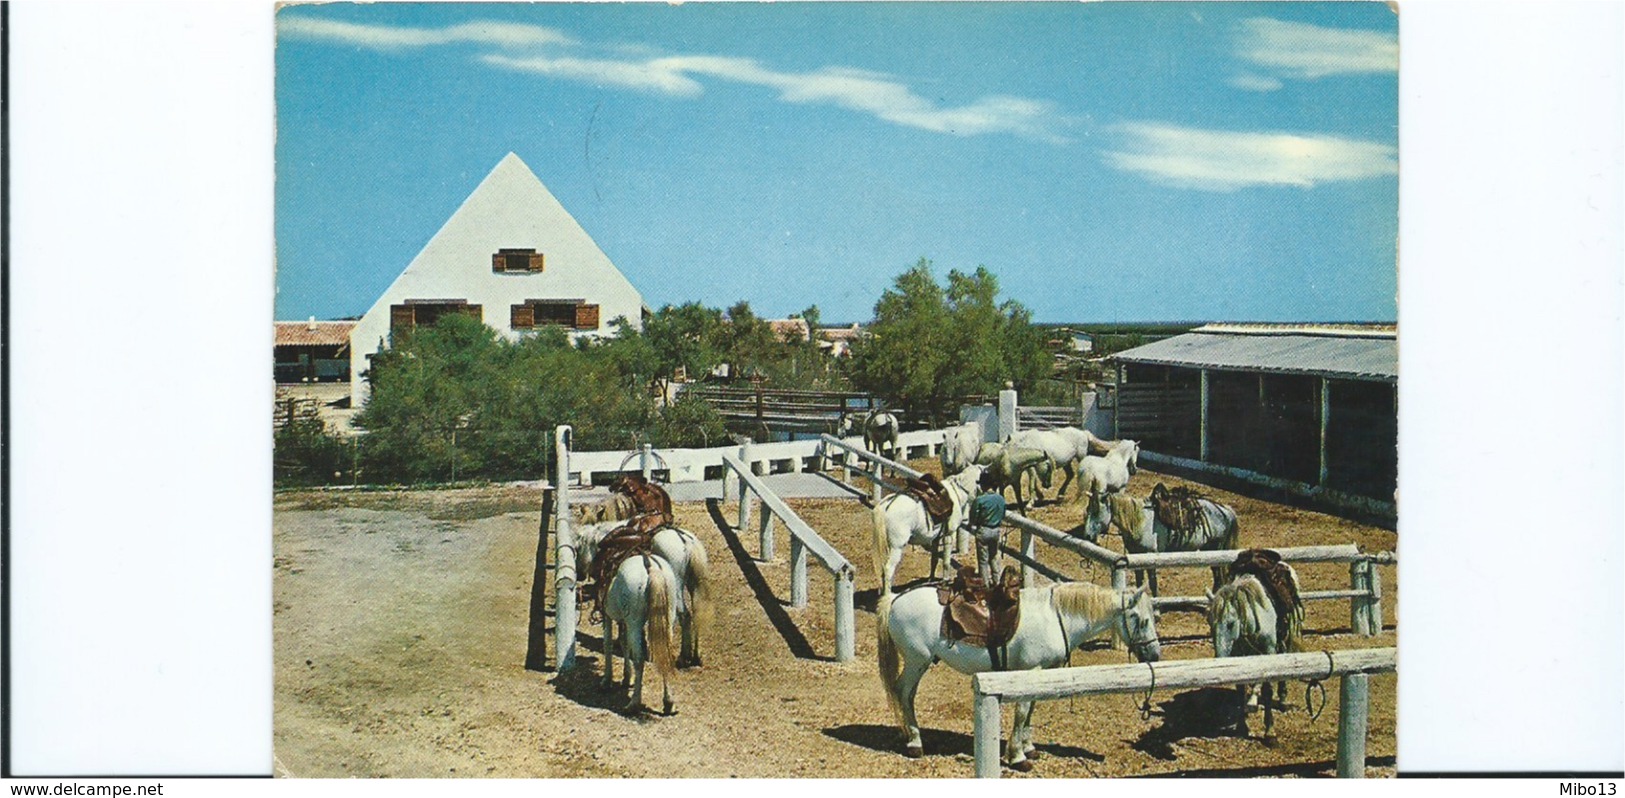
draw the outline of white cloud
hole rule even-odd
[[[776,90],[781,102],[833,106],[866,114],[894,124],[962,136],[1007,133],[1054,142],[1067,141],[1055,130],[1066,122],[1050,101],[991,94],[962,106],[940,106],[889,75],[843,67],[826,67],[810,72],[784,72],[770,69],[753,59],[708,55],[644,56],[644,48],[623,46],[598,49],[621,53],[620,57],[569,57],[534,51],[547,45],[576,44],[568,36],[548,28],[510,23],[474,22],[435,30],[349,23],[292,15],[279,18],[280,34],[341,42],[385,50],[465,43],[529,48],[534,52],[479,55],[477,61],[494,67],[597,85],[654,92],[689,98],[703,94],[702,77]]]
[[[662,68],[653,62],[622,61],[565,57],[553,58],[542,57],[516,58],[491,54],[480,56],[482,62],[504,68],[601,85],[652,91],[677,96],[698,96],[703,90],[701,84],[674,70]]]
[[[1227,81],[1232,87],[1248,91],[1263,92],[1269,92],[1281,89],[1284,85],[1282,81],[1276,78],[1245,73],[1234,76]]]
[[[301,38],[334,41],[383,50],[425,47],[452,44],[479,44],[513,48],[574,43],[570,37],[553,29],[527,24],[491,21],[475,21],[442,28],[417,28],[353,23],[287,14],[282,14],[277,19],[278,34]]]
[[[1129,123],[1113,128],[1124,139],[1120,150],[1103,153],[1108,164],[1122,170],[1138,173],[1165,184],[1200,190],[1227,191],[1256,186],[1289,186],[1308,187],[1327,182],[1359,180],[1397,174],[1397,149],[1391,145],[1332,136],[1216,131],[1153,123]]]
[[[1238,56],[1279,76],[1296,79],[1315,79],[1336,75],[1396,73],[1398,68],[1398,43],[1395,34],[1377,31],[1328,28],[1304,23],[1288,22],[1262,17],[1243,20],[1237,44]]]

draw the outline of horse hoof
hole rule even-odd
[[[668,717],[677,715],[673,702],[665,702],[663,706],[663,714]]]
[[[1268,748],[1273,748],[1277,747],[1278,740],[1276,735],[1272,733],[1263,736],[1261,740],[1264,746]]]
[[[923,746],[909,746],[904,749],[904,754],[907,758],[918,759],[923,757]]]
[[[1029,759],[1024,759],[1019,761],[1010,763],[1009,768],[1014,771],[1023,773],[1030,772],[1034,769],[1034,764]]]

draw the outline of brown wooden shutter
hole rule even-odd
[[[533,253],[529,255],[529,271],[533,273],[541,273],[544,269],[543,253]]]
[[[575,307],[575,328],[584,330],[589,329],[597,329],[599,325],[600,313],[599,304],[580,304]]]
[[[505,271],[506,263],[504,253],[499,252],[492,255],[492,265],[494,273],[500,273]]]
[[[455,310],[469,316],[478,321],[483,321],[483,305],[464,305],[456,308]]]
[[[401,329],[409,329],[414,326],[414,315],[413,308],[408,305],[391,305],[391,332]]]
[[[523,329],[533,329],[535,325],[535,308],[528,304],[516,304],[511,306],[511,327],[516,330]]]

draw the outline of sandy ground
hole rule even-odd
[[[735,505],[679,504],[677,515],[708,547],[717,577],[717,620],[703,667],[683,670],[673,683],[678,714],[629,717],[616,711],[626,694],[599,690],[597,630],[582,623],[580,667],[565,675],[523,669],[541,496],[534,488],[494,487],[440,491],[280,493],[275,502],[275,745],[278,776],[499,777],[968,777],[973,773],[969,679],[939,664],[923,679],[918,703],[927,757],[907,760],[875,674],[874,578],[869,565],[867,508],[854,500],[791,500],[794,509],[859,568],[856,660],[833,663],[832,587],[815,565],[808,608],[788,609],[788,541],[780,528],[776,561],[759,563],[754,529],[740,537],[730,527]],[[1289,684],[1291,709],[1275,719],[1279,742],[1273,748],[1228,726],[1236,696],[1231,688],[1158,692],[1147,720],[1128,695],[1081,698],[1043,703],[1034,716],[1040,758],[1031,777],[1164,775],[1325,776],[1334,769],[1337,683],[1329,682],[1324,712],[1311,720],[1302,683]],[[1246,546],[1356,542],[1369,552],[1396,548],[1392,531],[1209,489],[1238,510]],[[1384,634],[1372,639],[1351,635],[1347,601],[1309,604],[1306,649],[1395,646],[1396,569],[1384,567]],[[1368,776],[1394,774],[1395,676],[1372,676]],[[1167,613],[1159,623],[1164,659],[1211,657],[1205,621],[1193,613]],[[1346,587],[1347,565],[1301,566],[1305,589]],[[1162,576],[1162,594],[1201,594],[1207,571],[1180,570]],[[1108,575],[1041,544],[1042,560],[1064,572],[1104,583]],[[1081,520],[1081,506],[1064,503],[1036,509],[1032,515],[1064,530]],[[1074,654],[1073,665],[1129,662],[1128,654],[1102,646]],[[1174,479],[1143,470],[1129,487],[1138,496]],[[927,557],[911,549],[898,581],[925,575]],[[646,699],[658,706],[657,680]]]

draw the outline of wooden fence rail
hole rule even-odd
[[[807,562],[809,552],[830,573],[834,581],[835,658],[837,662],[851,661],[855,655],[854,594],[855,569],[838,551],[820,536],[754,474],[743,458],[724,454],[723,462],[737,477],[739,506],[738,529],[741,533],[748,528],[751,518],[751,493],[755,494],[761,506],[759,528],[761,561],[771,561],[774,556],[773,518],[777,517],[790,534],[790,606],[803,609],[808,603]]]
[[[1338,777],[1363,777],[1368,710],[1368,674],[1394,672],[1397,667],[1396,648],[1308,652],[1231,658],[980,673],[972,678],[975,774],[983,778],[996,778],[1000,775],[999,740],[1002,704],[1116,693],[1143,693],[1156,689],[1181,689],[1296,679],[1341,679],[1337,761]]]

